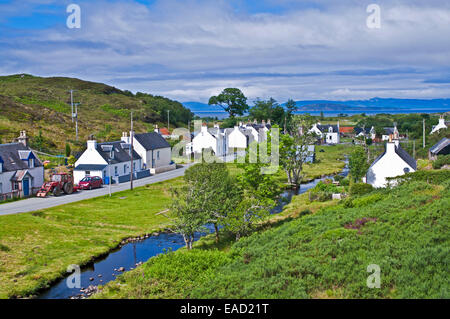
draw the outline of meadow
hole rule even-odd
[[[230,240],[228,244],[216,247],[206,240],[200,240],[192,251],[180,250],[155,257],[137,269],[122,275],[115,281],[108,284],[96,298],[450,298],[449,266],[450,238],[449,231],[450,192],[449,171],[432,172],[433,177],[429,179],[426,172],[418,174],[396,188],[377,190],[365,195],[352,197],[339,202],[315,203],[324,206],[306,211],[307,195],[301,195],[286,208],[286,218],[235,243]],[[377,264],[381,270],[381,288],[368,288],[367,283],[368,273],[367,266]]]

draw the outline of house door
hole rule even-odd
[[[24,179],[23,182],[23,188],[24,196],[29,196],[29,179]]]

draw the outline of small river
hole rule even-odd
[[[65,278],[58,280],[48,289],[42,292],[37,298],[42,299],[66,299],[83,295],[80,289],[85,289],[92,286],[104,285],[109,282],[115,280],[117,276],[124,273],[118,270],[122,267],[127,271],[134,269],[141,263],[145,262],[152,257],[156,256],[169,250],[175,251],[184,246],[185,244],[182,236],[174,233],[162,233],[157,236],[151,236],[145,239],[123,245],[102,258],[96,260],[93,264],[83,267],[81,271],[81,288],[68,288]],[[291,202],[292,197],[303,193],[316,186],[319,182],[333,176],[327,176],[313,180],[308,183],[302,184],[299,190],[287,190],[282,193],[278,205],[272,209],[271,214],[278,214],[283,210],[284,206]],[[339,175],[348,176],[348,165],[347,165]],[[213,225],[205,225],[211,234],[214,231]],[[196,233],[196,240],[209,233]]]

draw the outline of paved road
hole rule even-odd
[[[69,195],[64,195],[57,197],[50,196],[46,198],[32,198],[4,204],[0,204],[0,215],[7,215],[27,212],[39,210],[79,201],[109,194],[109,186],[104,186],[103,188],[91,190],[82,191]],[[184,167],[171,171],[159,174],[138,180],[134,180],[134,187],[138,187],[162,181],[173,179],[180,176],[183,176],[185,171],[189,165],[185,165]],[[110,190],[114,193],[130,189],[130,182],[112,185]]]

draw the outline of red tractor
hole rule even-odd
[[[46,197],[50,192],[55,196],[59,196],[63,192],[66,194],[70,194],[78,190],[74,186],[73,180],[73,176],[65,173],[59,173],[51,175],[51,181],[44,183],[41,188],[37,194],[37,197]]]

